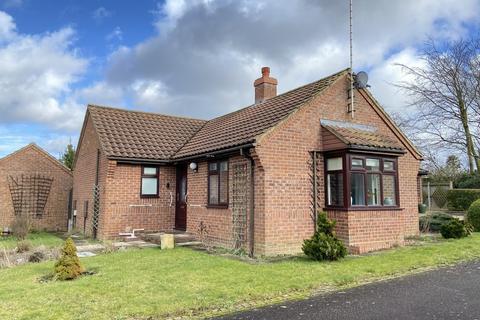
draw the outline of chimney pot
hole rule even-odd
[[[254,83],[255,91],[255,103],[259,103],[276,96],[277,94],[277,79],[270,77],[270,67],[262,67],[261,69],[262,77],[257,79]]]
[[[269,77],[270,73],[270,68],[268,67],[262,67],[261,72],[263,77]]]

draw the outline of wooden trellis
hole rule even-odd
[[[99,225],[100,211],[100,188],[98,185],[94,185],[93,190],[93,207],[92,226],[92,230],[93,238],[96,239],[97,237],[97,233]]]
[[[32,215],[41,216],[44,212],[54,178],[49,177],[38,174],[26,175],[21,175],[16,177],[12,176],[7,177],[15,215],[27,214]]]
[[[233,247],[237,250],[242,248],[246,244],[247,226],[247,215],[248,197],[247,168],[247,164],[235,164],[233,167],[233,182],[232,199],[233,239]]]
[[[311,213],[310,213],[314,226],[314,230],[316,230],[316,224],[320,201],[320,192],[321,182],[319,170],[320,166],[318,165],[319,163],[321,154],[317,151],[313,151],[310,153],[311,157],[308,163],[310,170],[309,176],[311,187],[311,196],[310,205]]]

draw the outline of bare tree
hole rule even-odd
[[[480,61],[478,57],[480,53],[478,41],[473,39],[462,40],[438,44],[433,40],[429,40],[420,55],[421,60],[425,63],[423,67],[415,67],[399,64],[411,80],[396,84],[409,94],[416,111],[410,119],[410,125],[417,131],[413,134],[425,144],[436,149],[443,148],[452,151],[461,151],[468,159],[469,169],[471,173],[478,171],[480,164],[478,153],[479,147],[479,129],[478,122],[480,115],[480,73],[478,68]]]

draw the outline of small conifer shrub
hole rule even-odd
[[[440,231],[443,238],[448,239],[455,238],[453,239],[458,239],[466,237],[470,235],[472,231],[473,227],[467,222],[461,221],[457,219],[455,219],[442,226]]]
[[[56,263],[54,267],[54,278],[58,280],[72,280],[80,276],[85,270],[81,264],[77,254],[76,246],[71,238],[68,238],[65,243],[61,251],[61,255],[59,259]]]
[[[347,253],[347,250],[343,242],[336,238],[334,233],[335,221],[329,220],[325,212],[319,212],[317,220],[317,229],[312,238],[304,240],[302,248],[303,252],[310,258],[318,261],[327,260],[333,261],[345,257]]]

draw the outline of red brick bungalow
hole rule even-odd
[[[367,89],[355,89],[354,114],[349,111],[350,69],[276,96],[277,81],[269,76],[269,68],[263,68],[261,77],[255,81],[255,104],[223,116],[207,121],[88,105],[77,150],[74,174],[74,201],[77,228],[101,238],[111,238],[128,229],[141,228],[150,231],[184,230],[219,246],[242,248],[256,255],[271,255],[300,252],[303,239],[310,237],[314,229],[312,213],[314,207],[327,211],[329,216],[337,221],[337,234],[353,252],[360,253],[403,244],[406,236],[418,234],[418,174],[421,155],[389,117]],[[92,191],[96,185],[99,191],[96,199]]]
[[[0,159],[0,231],[11,228],[16,215],[23,214],[29,214],[31,226],[34,230],[67,231],[69,197],[73,182],[72,172],[59,161],[35,144],[32,143]]]

